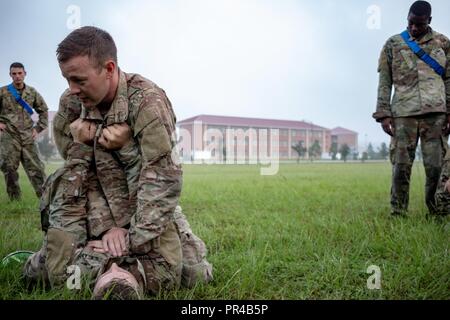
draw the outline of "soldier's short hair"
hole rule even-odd
[[[410,13],[412,13],[417,16],[424,16],[431,17],[432,9],[431,4],[426,1],[417,1],[413,3],[410,9]]]
[[[103,65],[108,59],[111,59],[117,63],[117,49],[113,39],[109,33],[99,28],[91,26],[86,26],[75,30],[68,35],[58,46],[56,51],[59,64],[78,56],[88,56],[100,69]]]
[[[13,68],[21,68],[25,70],[25,68],[23,64],[19,62],[15,62],[11,64],[10,67],[10,71]]]

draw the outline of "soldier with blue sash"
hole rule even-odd
[[[373,116],[381,124],[384,131],[391,136],[391,161],[393,166],[391,196],[391,214],[405,216],[408,209],[411,170],[414,160],[417,146],[420,138],[426,177],[425,194],[426,202],[430,215],[438,214],[435,198],[435,194],[439,183],[442,165],[447,145],[447,137],[450,131],[450,42],[447,37],[433,30],[430,26],[431,20],[431,5],[425,1],[417,1],[411,6],[408,17],[408,30],[389,38],[381,52],[379,63],[379,80],[377,108]]]
[[[48,108],[42,96],[32,87],[24,83],[26,72],[23,64],[17,62],[10,65],[10,75],[13,81],[10,85],[0,88],[0,169],[4,173],[8,196],[12,200],[19,200],[21,196],[21,192],[19,184],[19,176],[17,171],[20,163],[21,163],[38,197],[42,195],[42,186],[45,180],[44,166],[42,162],[39,158],[35,141],[41,131],[46,129],[48,125]],[[35,110],[39,114],[39,120],[35,125],[31,117]]]

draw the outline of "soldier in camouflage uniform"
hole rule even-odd
[[[40,132],[47,128],[48,122],[48,108],[42,96],[32,87],[24,83],[24,79],[26,75],[24,67],[21,63],[13,63],[10,67],[10,75],[13,80],[13,85],[17,92],[24,101],[39,114],[39,121],[34,125],[30,115],[17,101],[6,85],[0,89],[0,168],[4,174],[8,195],[11,200],[19,200],[21,196],[21,192],[19,184],[19,176],[17,171],[20,163],[22,163],[24,169],[38,197],[42,195],[42,188],[45,178],[44,166],[38,155],[35,140]]]
[[[417,1],[411,7],[408,18],[409,23],[408,30],[410,37],[418,42],[421,48],[445,68],[446,72],[443,78],[427,64],[415,55],[400,35],[393,36],[387,42],[382,50],[379,62],[379,81],[377,109],[373,116],[377,121],[382,123],[383,131],[392,136],[391,145],[391,160],[393,167],[391,197],[391,214],[396,215],[405,215],[408,209],[410,177],[419,138],[420,138],[426,177],[426,184],[425,189],[427,205],[431,214],[436,214],[435,194],[439,179],[446,143],[443,135],[448,135],[450,127],[450,43],[449,39],[433,30],[428,26],[431,21],[431,7],[426,1]],[[392,85],[395,89],[394,95],[391,102]]]
[[[83,274],[95,277],[101,275],[106,265],[115,262],[131,271],[140,282],[145,284],[146,291],[152,293],[178,286],[181,280],[182,268],[187,265],[181,251],[192,251],[188,244],[180,249],[180,235],[194,236],[177,203],[181,186],[181,170],[172,151],[174,144],[174,125],[175,119],[170,102],[163,91],[150,81],[138,75],[124,73],[116,68],[114,42],[107,33],[95,28],[88,27],[77,30],[61,43],[58,49],[61,69],[69,81],[70,90],[64,93],[54,122],[55,138],[59,151],[66,160],[64,168],[57,171],[47,182],[40,212],[48,212],[48,218],[44,215],[43,224],[47,232],[42,250],[31,257],[25,267],[25,275],[29,278],[46,277],[54,285],[62,284],[68,276],[66,272],[67,266],[74,264],[79,266]],[[68,40],[82,41],[88,35],[104,39],[114,46],[114,53],[110,59],[117,81],[109,107],[102,111],[90,99],[89,90],[81,90],[70,74],[72,70],[64,67],[77,57],[67,60],[62,58]],[[197,251],[201,256],[197,263],[207,265],[203,269],[211,279],[211,267],[205,259],[206,249]],[[88,67],[95,69],[91,64],[93,57],[83,56]],[[88,85],[95,84],[95,77],[92,81],[84,80]],[[72,66],[84,65],[77,60]]]

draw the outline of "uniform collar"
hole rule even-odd
[[[433,39],[434,37],[434,32],[432,28],[430,26],[429,29],[427,33],[421,38],[422,39],[416,42],[420,43],[418,44],[423,44]],[[411,35],[408,30],[409,36],[409,40],[414,41],[416,41],[412,36]]]
[[[24,82],[24,87],[21,89],[17,89],[14,85],[14,83],[11,83],[11,84],[17,92],[22,92],[29,91],[28,88],[29,88]]]
[[[107,126],[111,125],[115,123],[122,123],[126,121],[128,117],[128,93],[127,81],[125,73],[119,69],[119,82],[117,92],[109,110],[103,118],[97,108],[92,109],[88,109],[82,106],[81,118],[84,119],[104,121]]]

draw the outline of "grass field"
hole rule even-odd
[[[191,289],[183,289],[157,297],[161,299],[450,299],[449,221],[429,221],[425,219],[426,209],[424,202],[424,174],[421,165],[415,164],[412,182],[409,218],[391,219],[389,213],[390,167],[388,163],[357,163],[351,164],[335,163],[331,164],[301,164],[283,165],[276,176],[260,176],[258,166],[193,166],[184,166],[184,183],[181,204],[195,233],[205,240],[209,250],[208,260],[214,265],[214,282]],[[37,250],[41,244],[42,235],[39,228],[38,200],[34,196],[25,174],[21,170],[21,182],[24,200],[19,203],[10,203],[7,198],[3,179],[0,183],[0,257],[19,249]],[[90,292],[86,288],[80,292],[60,291],[45,291],[40,287],[31,292],[25,290],[20,280],[20,267],[0,269],[0,299],[90,299]],[[367,267],[375,265],[381,269],[381,290],[367,289]]]

